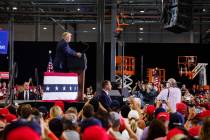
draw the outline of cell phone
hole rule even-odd
[[[161,100],[161,102],[166,104],[166,100]]]
[[[195,110],[196,114],[198,114],[202,112],[202,110],[201,109],[196,107]]]

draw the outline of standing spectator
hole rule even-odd
[[[24,86],[23,84],[24,88],[24,91],[19,93],[18,94],[18,100],[35,100],[36,98],[36,94],[35,93],[30,91],[29,88],[29,82],[24,82]]]
[[[143,93],[143,98],[144,104],[148,104],[153,105],[155,101],[156,95],[157,97],[157,92],[154,87],[155,86],[150,85],[152,84],[147,84],[146,89],[146,91],[141,93]]]
[[[181,102],[181,90],[177,87],[176,80],[172,78],[171,78],[166,82],[168,82],[167,85],[168,88],[162,90],[158,96],[157,95],[157,100],[161,100],[163,102],[161,103],[168,101],[169,101],[171,109],[172,112],[176,112],[176,104]],[[163,107],[165,108],[164,105]]]
[[[3,97],[6,97],[8,90],[6,82],[3,82],[2,85],[1,90]]]
[[[98,93],[100,94],[96,97],[97,99],[103,106],[107,111],[111,111],[110,104],[111,106],[112,100],[109,95],[110,90],[111,92],[112,87],[111,82],[107,80],[105,80],[104,82],[103,80],[101,93]]]
[[[94,109],[92,105],[90,104],[88,104],[84,106],[83,109],[83,118],[81,124],[81,133],[83,133],[85,129],[91,126],[96,125],[102,126],[101,122],[93,116],[94,114]]]
[[[203,125],[201,129],[200,136],[200,140],[209,140],[210,136],[210,117],[208,117],[204,119],[204,121]]]
[[[148,131],[148,135],[146,139],[147,140],[153,140],[160,137],[165,137],[166,135],[166,129],[163,123],[160,121],[156,119],[154,119],[150,124]]]
[[[138,139],[139,140],[140,140],[141,137],[143,133],[143,130],[138,127],[138,122],[140,117],[138,113],[139,112],[135,110],[131,110],[128,115],[128,118],[129,126],[131,129],[136,135]],[[127,130],[124,130],[122,134],[123,134],[123,136],[129,139],[130,138]]]

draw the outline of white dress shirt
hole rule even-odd
[[[181,102],[181,90],[179,88],[175,87],[170,87],[168,91],[168,89],[168,88],[162,90],[157,97],[157,100],[163,100],[167,101],[168,92],[169,92],[169,95],[168,100],[170,104],[172,111],[172,112],[176,112],[176,104]]]

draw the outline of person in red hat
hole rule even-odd
[[[170,130],[167,135],[167,140],[179,140],[184,138],[188,138],[187,137],[184,133],[184,131],[183,131],[178,128],[173,128],[175,129]]]
[[[9,131],[5,137],[5,140],[41,140],[41,137],[31,128],[27,126],[21,126],[23,127],[19,127],[15,129],[10,131],[10,133]]]
[[[86,129],[83,134],[82,139],[83,140],[109,140],[108,134],[106,132],[101,126],[95,125],[93,126],[91,126],[87,128]]]
[[[210,136],[210,117],[206,117],[204,120],[203,125],[201,129],[200,136],[200,140],[209,140]]]
[[[0,108],[0,120],[5,123],[10,123],[15,120],[18,118],[14,115],[12,114],[11,114],[7,108]]]

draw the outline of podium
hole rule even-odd
[[[69,73],[51,72],[45,72],[44,75],[44,91],[43,95],[42,100],[76,100],[79,98],[78,91],[79,91],[78,84],[78,74],[76,73]]]

